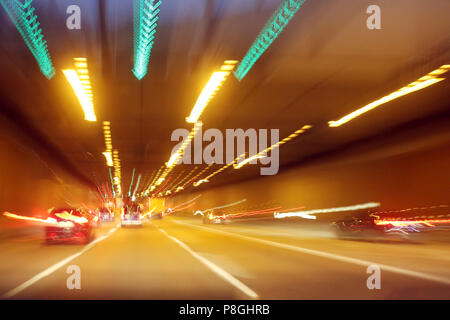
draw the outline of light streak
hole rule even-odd
[[[233,164],[234,169],[239,169],[251,161],[257,159],[265,158],[266,157],[266,153],[279,146],[286,143],[295,138],[299,135],[305,132],[311,128],[313,127],[310,125],[304,125],[302,128],[297,130],[285,138],[254,155],[246,159],[236,163],[237,164]],[[237,159],[238,160],[245,156],[245,154],[241,154]]]
[[[212,163],[210,164],[202,170],[195,175],[195,176],[188,180],[188,182],[186,182],[183,186],[183,188],[187,186],[190,182],[194,180],[200,176],[210,168],[214,163]],[[195,187],[195,182],[194,185]]]
[[[433,219],[411,220],[399,220],[383,219],[379,219],[374,221],[376,225],[392,225],[396,227],[406,227],[418,224],[423,224],[431,227],[435,225],[433,224],[446,224],[450,223],[450,219]]]
[[[370,111],[381,105],[403,96],[420,90],[446,79],[444,78],[439,78],[436,76],[446,72],[450,69],[450,65],[442,65],[441,67],[433,71],[413,82],[387,95],[364,106],[346,115],[340,119],[335,121],[328,121],[330,127],[338,127],[360,116],[365,113]]]
[[[236,161],[236,158],[234,161],[230,163],[223,166],[217,170],[206,177],[207,178],[202,179],[199,181],[197,181],[197,186],[205,182],[209,182],[211,178],[227,169],[229,167],[233,165]],[[204,181],[200,182],[202,180]],[[194,185],[195,187],[195,182]]]
[[[256,62],[283,30],[301,6],[306,0],[284,0],[278,7],[266,23],[242,60],[237,67],[234,74],[239,81],[243,79]]]
[[[134,8],[134,64],[133,73],[140,81],[147,73],[149,60],[151,55],[151,52],[154,42],[157,24],[159,16],[161,1],[151,0],[136,0]]]
[[[128,196],[131,196],[131,190],[134,179],[135,172],[135,168],[133,168],[132,175],[132,177],[131,182],[129,187]]]
[[[238,201],[231,203],[220,206],[215,207],[206,209],[202,210],[204,211],[210,211],[218,209],[221,209],[237,205],[247,201],[247,199],[243,198],[245,199],[242,199]]]
[[[114,166],[112,158],[112,156],[111,152],[107,152],[109,151],[101,153],[105,156],[107,165],[108,167],[112,167]]]
[[[206,179],[202,179],[198,181],[193,183],[193,186],[196,187],[202,184],[203,183],[208,182],[210,181]]]
[[[169,169],[173,167],[179,159],[183,156],[184,152],[188,145],[189,145],[196,134],[201,127],[203,122],[199,121],[195,123],[195,124],[187,138],[186,138],[177,150],[172,154],[170,158],[166,164],[166,167]]]
[[[15,0],[0,0],[0,2],[11,19],[28,47],[35,58],[39,66],[42,73],[49,79],[50,79],[54,76],[55,72],[50,55],[48,51],[48,47],[41,28],[38,26],[40,25],[34,12],[36,10],[31,6],[32,0],[26,0],[22,2]]]
[[[36,222],[64,227],[71,227],[73,226],[72,222],[83,224],[88,222],[87,218],[74,216],[66,211],[62,213],[56,213],[55,215],[67,221],[62,221],[58,222],[55,218],[49,217],[45,219],[25,216],[21,215],[14,214],[9,212],[4,212],[3,215],[9,218],[20,220]]]
[[[305,215],[309,215],[321,213],[329,213],[338,212],[353,211],[371,208],[378,207],[380,206],[380,203],[374,202],[368,202],[368,203],[352,205],[350,206],[337,207],[333,208],[319,209],[310,210],[306,211],[288,212],[282,213],[278,212],[274,212],[274,218],[279,219],[289,217],[305,217]]]
[[[190,116],[185,120],[189,123],[195,123],[199,120],[200,116],[210,101],[216,94],[227,78],[233,69],[237,61],[233,60],[226,60],[220,70],[213,73],[198,98],[192,110]]]
[[[137,182],[135,188],[133,192],[133,196],[135,196],[137,190],[140,184],[141,178],[141,174],[139,174],[138,177]]]
[[[86,83],[83,83],[76,71],[72,69],[61,70],[72,87],[79,101],[85,115],[85,120],[90,121],[96,121],[96,117],[93,104],[91,91],[90,90]],[[83,81],[88,81],[87,79]]]
[[[115,185],[119,195],[121,194],[121,170],[119,154],[118,150],[113,150],[112,140],[111,125],[110,121],[103,121],[103,129],[106,151],[102,153],[105,155],[107,163],[106,163],[108,167],[114,167],[114,180],[112,177],[111,179],[114,198],[116,193],[114,189]],[[110,174],[111,177],[111,170],[109,170]]]
[[[173,209],[175,209],[186,204],[193,202],[199,198],[200,196],[201,198],[201,194],[187,201],[177,205],[172,208]]]

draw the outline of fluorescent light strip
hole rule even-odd
[[[161,1],[151,0],[135,0],[134,9],[134,65],[133,72],[137,79],[141,80],[146,74],[148,69],[148,65],[155,37],[157,22],[159,18],[158,14],[160,10]]]
[[[210,101],[215,95],[229,75],[237,62],[238,61],[232,60],[226,60],[220,70],[213,73],[202,91],[195,104],[192,110],[190,116],[185,120],[189,123],[193,123],[197,122],[200,116]]]
[[[265,25],[244,57],[237,67],[234,74],[239,81],[243,79],[260,57],[278,36],[306,0],[284,0],[277,8]]]
[[[106,165],[109,167],[114,167],[114,173],[113,186],[116,186],[117,190],[117,194],[120,195],[121,193],[121,171],[119,154],[118,150],[113,150],[112,142],[111,125],[110,121],[103,121],[103,129],[105,141],[105,145],[107,150],[103,154],[106,159]]]
[[[105,156],[108,168],[109,167],[113,167],[114,165],[112,158],[111,152],[103,152],[102,154]]]
[[[381,98],[370,103],[365,106],[354,111],[348,114],[340,119],[336,121],[328,121],[330,127],[338,127],[360,116],[365,113],[370,111],[381,105],[398,98],[425,88],[441,81],[445,79],[436,77],[438,75],[442,74],[446,72],[450,69],[450,65],[444,65],[439,68],[431,72],[406,86],[399,89]]]
[[[72,87],[80,103],[85,115],[85,120],[90,121],[96,121],[96,117],[92,100],[86,93],[85,89],[76,71],[72,69],[61,70]]]
[[[368,202],[370,203],[358,204],[349,206],[321,209],[310,210],[306,211],[288,212],[282,213],[274,212],[274,218],[279,219],[289,217],[300,217],[310,219],[314,219],[310,215],[321,213],[329,213],[338,212],[353,211],[371,208],[379,207],[381,203],[375,202]]]
[[[54,76],[55,72],[50,55],[47,48],[47,44],[42,33],[42,29],[39,26],[39,22],[37,21],[37,17],[34,13],[35,9],[31,6],[32,0],[26,0],[22,3],[16,0],[0,0],[0,2],[11,19],[38,63],[41,71],[49,80]]]

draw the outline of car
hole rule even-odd
[[[379,217],[366,213],[362,213],[345,219],[334,222],[332,224],[335,234],[338,239],[353,239],[376,240],[403,241],[410,241],[414,235],[422,231],[421,226],[402,226],[386,223],[380,223]]]
[[[147,215],[149,221],[150,220],[155,219],[159,219],[159,220],[163,218],[163,212],[158,212],[150,214]]]
[[[108,208],[100,208],[99,211],[100,218],[102,222],[114,222],[115,219],[114,214],[115,213],[111,212]]]
[[[129,226],[137,226],[141,227],[142,225],[142,216],[140,208],[137,204],[130,204],[132,205],[125,206],[123,212],[121,216],[121,225],[122,227]]]
[[[225,214],[214,214],[211,212],[209,213],[204,215],[203,218],[203,223],[208,224],[225,224],[229,222],[229,220]]]
[[[82,244],[90,243],[95,237],[95,229],[94,231],[95,222],[92,217],[81,210],[72,208],[62,208],[58,209],[53,209],[50,213],[48,220],[52,223],[45,228],[45,237],[46,243],[50,244],[62,242],[68,242]]]

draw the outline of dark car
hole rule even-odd
[[[67,242],[84,244],[92,241],[95,237],[95,233],[94,226],[95,222],[91,215],[89,215],[80,210],[71,208],[64,208],[60,209],[53,209],[50,213],[49,220],[53,223],[45,228],[45,238],[47,243],[52,243]]]
[[[113,212],[112,212],[107,208],[100,208],[99,211],[99,215],[102,222],[113,222],[115,218]]]
[[[140,208],[137,204],[131,204],[124,207],[124,211],[121,216],[121,225],[122,227],[129,226],[136,226],[141,227],[142,225],[142,214]]]
[[[421,231],[419,230],[421,229],[409,227],[401,227],[390,224],[379,223],[378,217],[367,213],[363,213],[340,221],[333,222],[333,228],[337,237],[341,239],[356,239],[379,240],[410,240],[412,235]]]
[[[224,214],[215,214],[211,212],[212,213],[208,213],[203,216],[203,223],[208,224],[225,224],[229,222],[229,221],[226,215]]]

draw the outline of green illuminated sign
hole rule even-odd
[[[277,8],[265,25],[248,51],[245,56],[239,64],[234,72],[234,74],[239,81],[243,79],[260,57],[278,36],[306,0],[284,0]]]
[[[34,12],[35,9],[31,6],[32,0],[25,0],[23,3],[17,0],[0,0],[0,2],[13,22],[35,58],[43,74],[49,79],[51,79],[55,73],[55,71],[47,48],[47,44],[42,33],[42,29],[38,27],[40,25]]]
[[[134,8],[134,67],[132,71],[136,77],[140,80],[146,75],[149,61],[155,37],[157,22],[159,18],[158,14],[160,11],[159,6],[161,5],[161,1],[151,0],[136,0]]]

